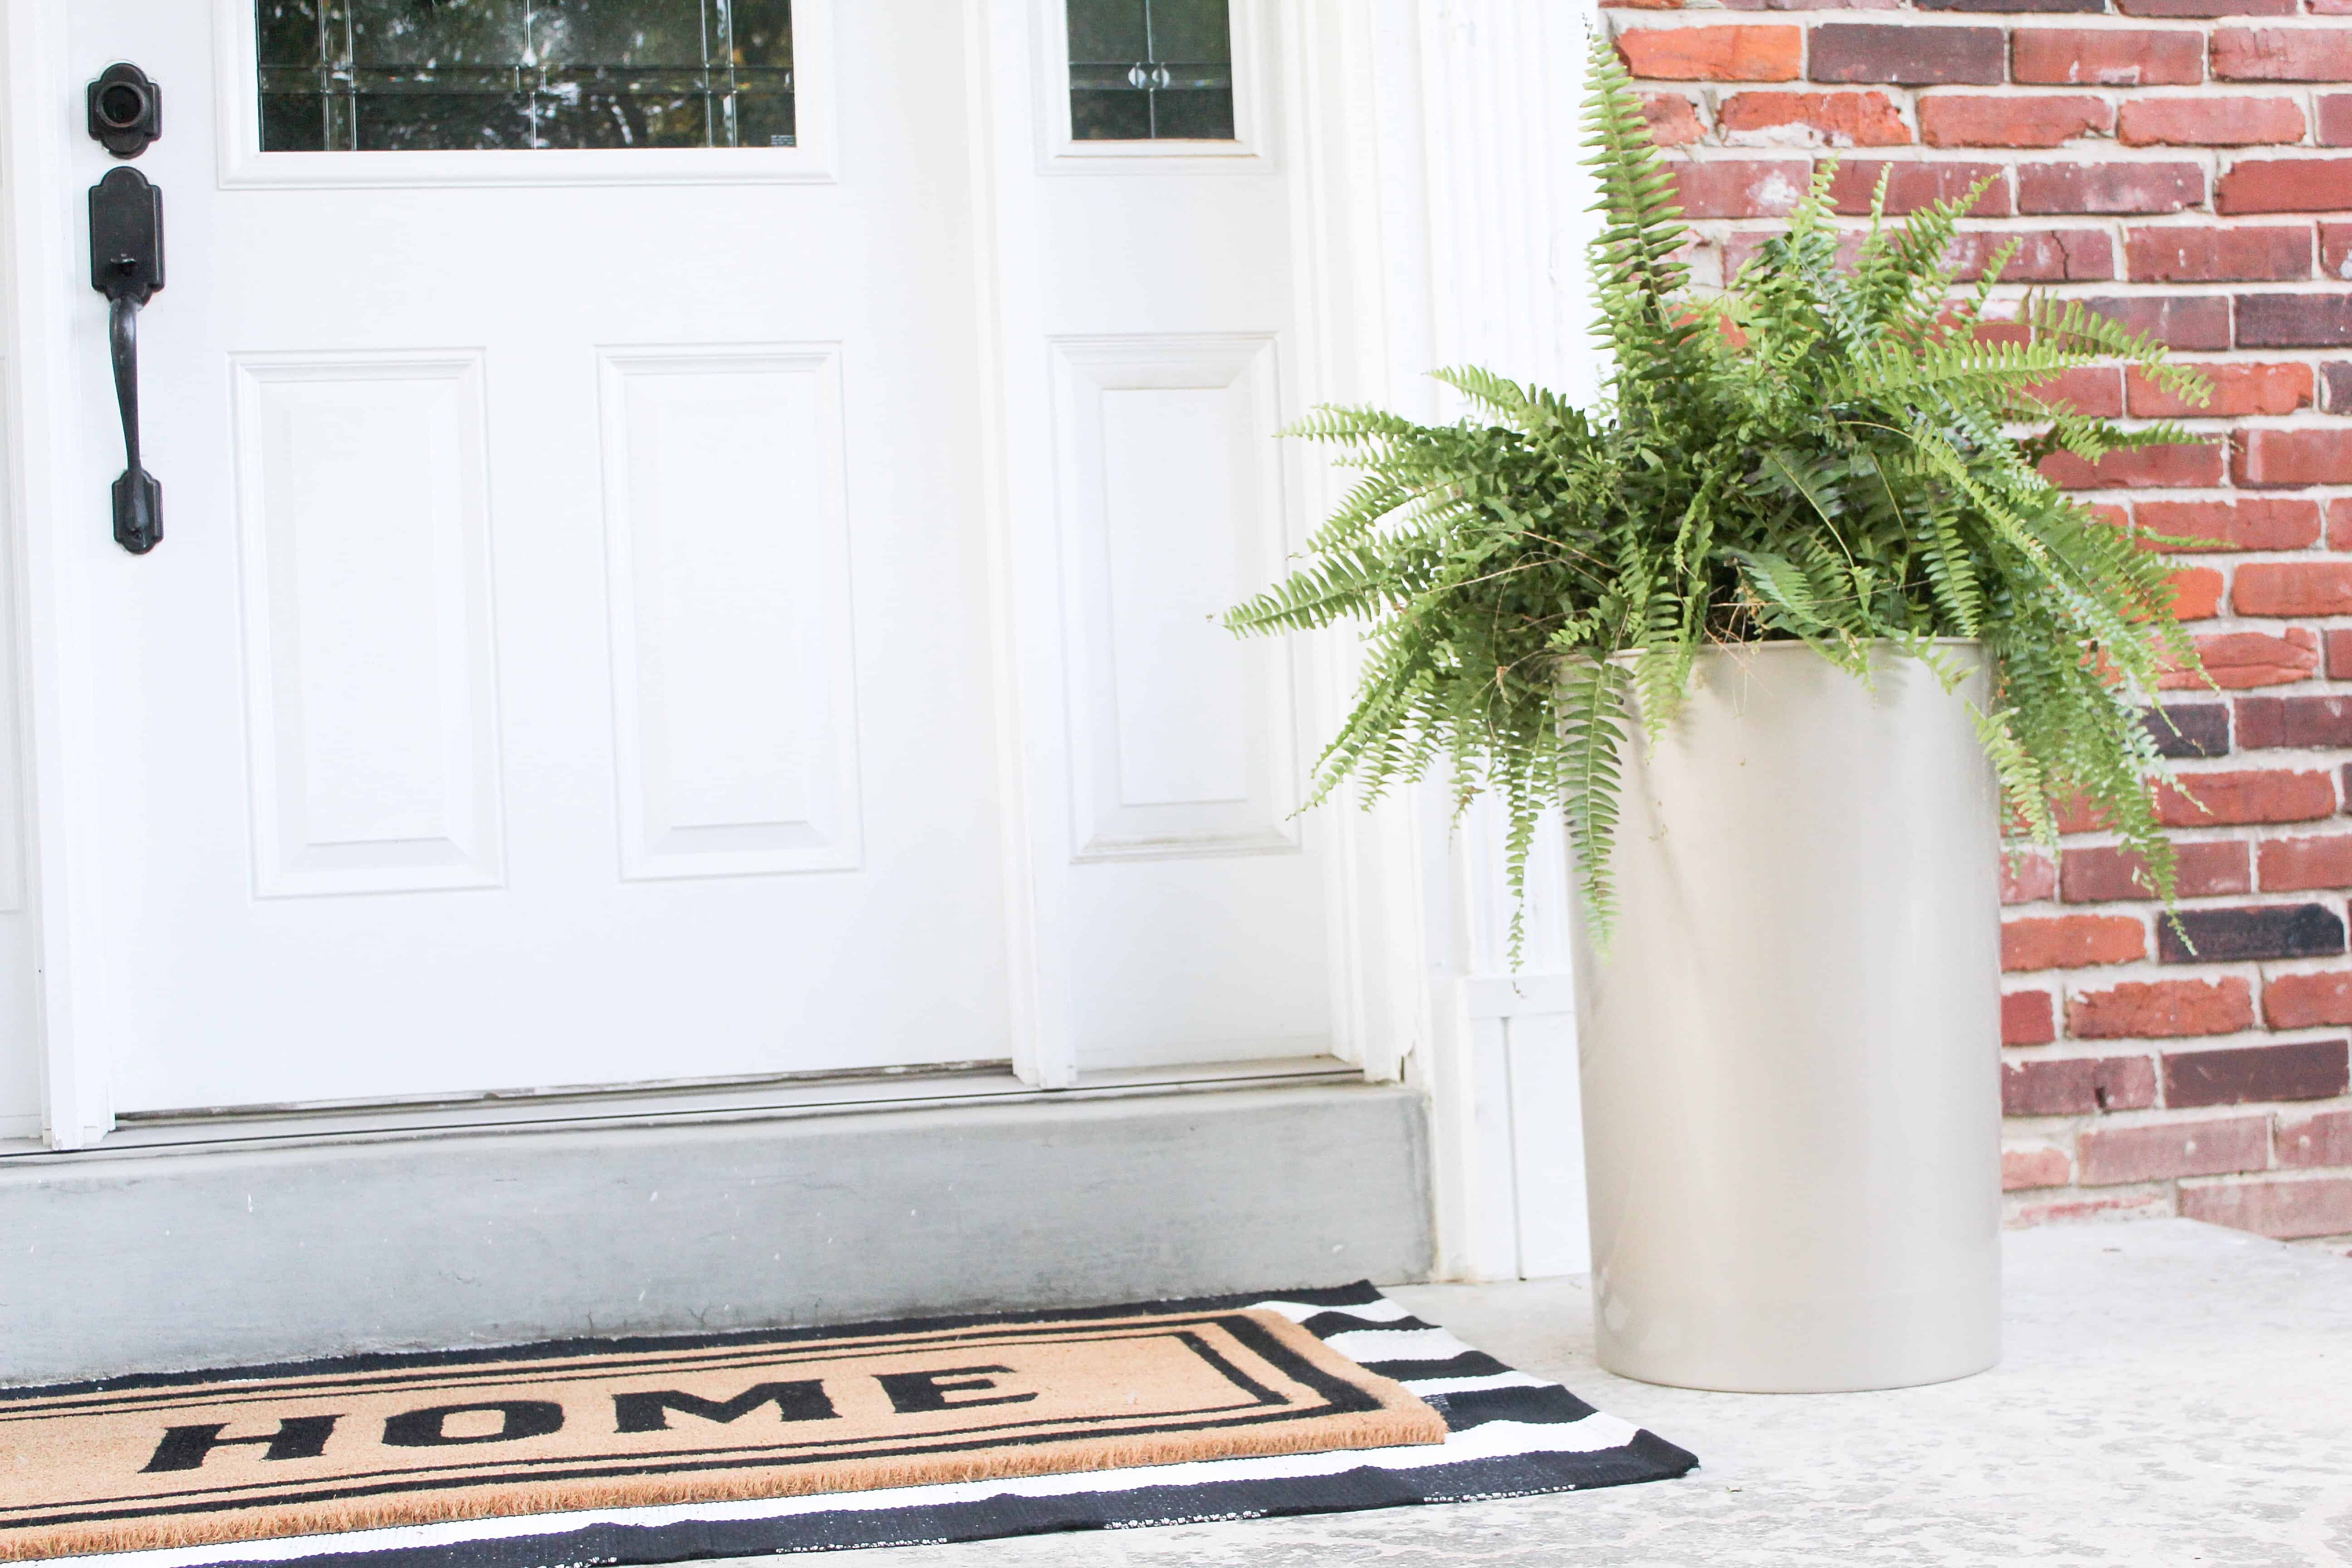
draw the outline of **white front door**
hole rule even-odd
[[[50,279],[72,321],[72,411],[36,565],[36,602],[55,604],[52,714],[34,728],[65,795],[40,836],[53,952],[70,936],[70,1054],[115,1114],[1012,1060],[1047,1085],[1098,1069],[1337,1052],[1327,848],[1297,804],[1300,685],[1284,650],[1232,646],[1208,617],[1278,571],[1301,519],[1272,430],[1297,405],[1293,279],[1270,6],[1196,0],[991,0],[974,13],[926,0],[79,0],[60,26],[73,79],[11,116],[60,113],[113,60],[137,62],[164,87],[163,136],[134,163],[164,194],[169,279],[139,324],[146,467],[163,484],[163,542],[134,557],[108,537],[107,490],[123,464],[100,300],[84,274]],[[114,163],[79,135],[56,141],[79,194]]]

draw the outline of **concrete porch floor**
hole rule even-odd
[[[1580,1281],[1397,1288],[1397,1298],[1474,1343],[1699,1454],[1702,1468],[1679,1481],[1505,1502],[838,1553],[840,1568],[1328,1568],[1473,1563],[1493,1568],[1764,1564],[1926,1565],[2011,1563],[2291,1568],[2352,1563],[2352,1261],[2187,1220],[2041,1229],[2008,1237],[2005,1359],[1990,1373],[1937,1386],[1874,1394],[1766,1396],[1701,1394],[1632,1383],[1598,1372],[1591,1358],[1589,1298]]]

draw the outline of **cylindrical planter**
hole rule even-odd
[[[1885,651],[1867,685],[1793,642],[1704,653],[1689,700],[1654,746],[1634,732],[1623,743],[1622,813],[1614,860],[1620,921],[1606,956],[1580,942],[1580,1039],[1598,1354],[1608,1370],[1654,1383],[1735,1392],[1828,1392],[1921,1384],[1980,1372],[1998,1360],[2000,1183],[1998,791],[1964,700],[1984,700],[1983,660],[1974,644],[1941,645],[1975,674],[1954,693],[1916,660]]]

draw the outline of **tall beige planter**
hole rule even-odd
[[[1853,1390],[1932,1383],[1984,1370],[1998,1359],[2000,1177],[1997,789],[1962,698],[1983,699],[1981,659],[1972,644],[1946,645],[1979,672],[1955,695],[1916,661],[1887,653],[1868,687],[1797,644],[1704,655],[1692,698],[1657,747],[1626,745],[1617,864],[1621,920],[1609,956],[1579,951],[1582,1084],[1599,1358],[1613,1373],[1674,1385],[1762,1393]]]

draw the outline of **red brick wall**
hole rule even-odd
[[[1798,195],[1824,149],[1847,149],[1836,189],[1847,212],[1864,213],[1884,166],[1897,211],[1992,178],[1967,256],[1985,258],[2006,235],[2023,241],[2008,279],[2089,300],[2210,369],[2217,392],[2208,410],[2184,410],[2118,369],[2080,372],[2068,389],[2086,413],[2189,416],[2200,443],[2072,466],[2053,477],[2156,531],[2227,542],[2181,559],[2180,596],[2221,692],[2186,686],[2169,696],[2180,733],[2163,732],[2207,810],[2176,799],[2189,949],[2145,900],[2126,858],[2095,831],[2071,835],[2057,862],[2038,856],[2006,879],[2004,1063],[2011,1214],[2021,1223],[2110,1213],[2179,1212],[2275,1236],[2352,1246],[2352,1094],[2347,1094],[2352,974],[2345,931],[2352,849],[2352,0],[1741,0],[1730,10],[1661,2],[1609,10],[1621,52],[1642,80],[1659,137],[1677,148],[1683,202],[1704,233],[1700,276],[1735,268]]]

